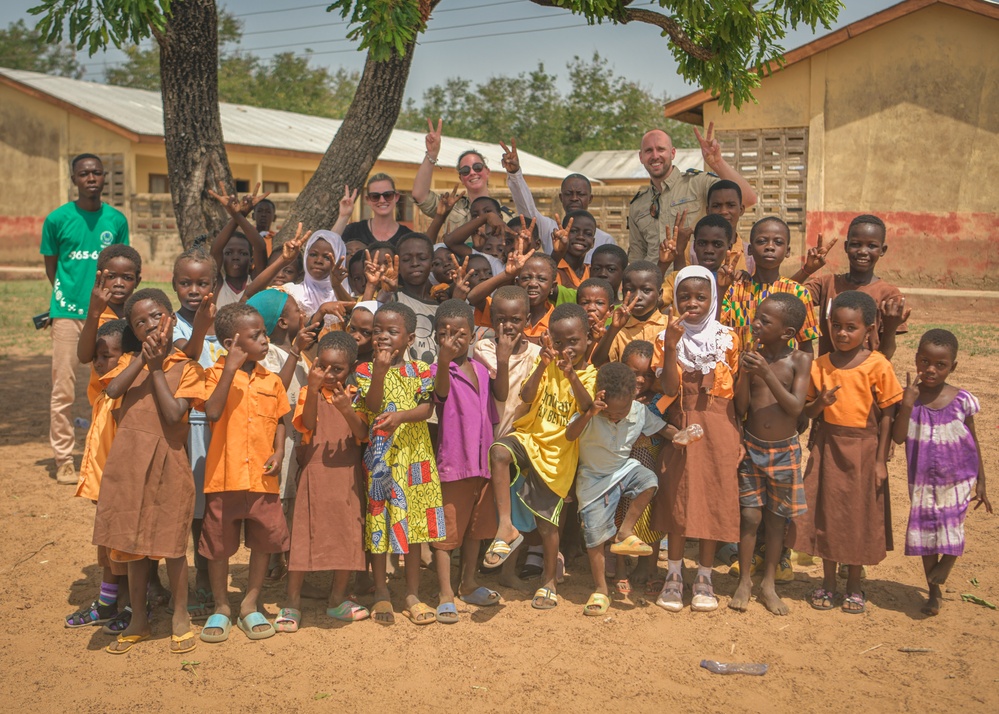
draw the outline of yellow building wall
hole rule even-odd
[[[936,284],[951,287],[998,287],[994,266],[999,263],[999,217],[996,199],[999,176],[999,21],[953,7],[933,5],[869,30],[763,80],[756,103],[724,115],[715,101],[704,105],[704,121],[724,130],[809,126],[807,194],[807,234],[810,243],[819,234],[844,236],[850,219],[860,213],[873,213],[885,219],[893,249],[884,266],[886,274],[907,284]],[[833,268],[845,266],[843,254],[836,254]]]

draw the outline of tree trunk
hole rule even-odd
[[[187,247],[201,234],[215,235],[225,223],[225,217],[219,205],[206,192],[208,188],[217,189],[220,180],[232,192],[232,179],[223,138],[218,99],[218,11],[214,0],[184,0],[171,4],[172,13],[163,36],[158,36],[164,123],[164,134],[169,180],[175,217],[182,242]]]
[[[363,190],[363,184],[388,140],[399,116],[413,56],[414,44],[409,44],[403,57],[393,54],[389,60],[375,62],[369,55],[354,97],[338,131],[320,162],[316,171],[298,197],[287,220],[274,240],[274,246],[293,236],[299,221],[308,230],[328,229],[335,223],[339,213],[339,200],[343,195],[345,185]]]

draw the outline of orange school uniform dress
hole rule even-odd
[[[116,433],[116,424],[112,412],[121,405],[121,399],[112,399],[104,393],[104,384],[91,365],[91,374],[87,389],[88,399],[92,406],[91,424],[86,437],[84,454],[82,459],[76,496],[94,501],[98,500],[103,469]],[[119,359],[118,368],[124,368],[132,359],[131,353],[125,353]]]
[[[528,323],[525,327],[524,332],[525,337],[532,343],[540,345],[542,336],[548,329],[549,325],[549,321],[554,308],[550,303],[546,303],[547,307],[547,311],[536,323],[532,324]]]
[[[581,283],[590,277],[590,265],[584,265],[583,273],[581,277],[577,275],[573,268],[562,258],[557,267],[557,280],[558,284],[571,289],[577,289]]]
[[[626,324],[613,340],[609,352],[609,361],[620,361],[625,347],[631,342],[637,340],[644,340],[655,344],[659,335],[668,326],[668,318],[656,309],[643,321],[632,315]]]

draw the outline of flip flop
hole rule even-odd
[[[221,643],[228,639],[231,627],[231,620],[228,616],[216,613],[211,615],[206,622],[200,634],[200,639],[207,643]],[[206,630],[214,628],[223,630],[221,634],[206,634]]]
[[[150,634],[124,636],[119,634],[116,639],[116,643],[113,643],[105,648],[105,651],[111,654],[119,655],[124,654],[131,650],[136,644],[149,638]],[[112,649],[113,644],[127,644],[128,646],[123,649]]]
[[[436,615],[434,609],[419,601],[417,604],[403,611],[403,615],[409,619],[412,623],[419,626],[423,626],[431,624],[436,621]]]
[[[616,555],[621,555],[639,557],[651,555],[654,549],[635,535],[631,535],[622,541],[613,543],[610,545],[610,552]]]
[[[503,565],[512,553],[522,544],[524,539],[523,534],[519,534],[514,540],[509,543],[501,539],[494,539],[487,550],[482,563],[485,567],[492,569]],[[500,558],[495,562],[490,562],[486,559],[491,555]]]
[[[191,651],[195,649],[197,645],[193,631],[189,631],[181,636],[171,635],[171,643],[170,652],[173,654],[183,654]],[[191,641],[188,645],[182,644]]]
[[[615,583],[615,588],[617,592],[623,595],[629,595],[632,591],[632,587],[629,579],[625,578],[624,579],[616,580]]]
[[[543,587],[536,590],[531,603],[532,608],[540,610],[550,610],[555,608],[558,604],[558,598],[556,593],[549,588]],[[537,604],[540,599],[541,604]]]
[[[394,611],[390,601],[386,600],[375,602],[371,611],[373,620],[379,624],[388,625],[394,624],[395,620],[394,615]]]
[[[258,640],[267,639],[277,633],[274,627],[261,612],[254,611],[244,617],[237,618],[237,627],[243,631],[250,640]],[[268,629],[261,631],[254,631],[253,628],[261,625],[267,625]]]
[[[345,600],[337,606],[333,608],[327,608],[326,612],[328,616],[339,621],[351,622],[356,621],[360,621],[369,618],[370,614],[368,609],[351,600]]]
[[[605,595],[595,591],[589,598],[583,609],[584,616],[598,616],[606,614],[610,606],[610,599]]]
[[[495,606],[499,604],[501,596],[498,592],[487,588],[482,585],[472,592],[466,595],[459,595],[459,599],[466,603],[482,607]]]
[[[281,608],[274,622],[275,630],[280,633],[294,633],[298,631],[301,623],[302,615],[300,610],[293,608]]]
[[[659,595],[659,594],[665,586],[665,579],[661,578],[655,578],[648,581],[645,586],[645,593],[646,595],[655,597]]]
[[[453,602],[446,602],[439,604],[436,610],[436,621],[442,624],[457,624],[459,621],[459,617],[455,606]]]

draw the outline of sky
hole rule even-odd
[[[615,73],[636,81],[657,94],[676,98],[696,89],[686,84],[676,71],[676,65],[657,27],[645,24],[587,26],[584,20],[563,10],[541,7],[525,0],[441,0],[416,50],[405,95],[419,104],[426,89],[456,75],[480,83],[498,75],[514,75],[535,69],[540,61],[548,72],[565,79],[565,65],[576,56],[589,60],[596,51],[608,59]],[[306,0],[242,0],[238,2],[221,1],[243,24],[242,49],[264,57],[280,52],[312,53],[312,64],[335,68],[363,69],[364,56],[346,36],[348,26],[335,14],[324,11],[329,3]],[[814,35],[807,27],[789,33],[783,45],[787,51],[896,3],[898,0],[846,0],[837,21],[829,31],[820,27]],[[86,70],[84,80],[103,81],[104,67],[121,63],[122,52],[114,50],[92,57],[80,56]],[[22,18],[31,26],[36,19],[25,11],[35,3],[31,0],[0,3],[0,24],[5,25]],[[635,0],[634,8],[646,4],[645,0]]]

